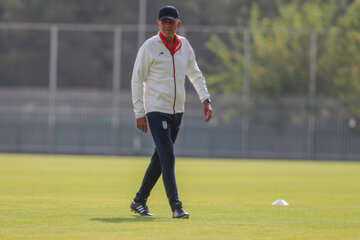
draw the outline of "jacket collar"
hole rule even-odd
[[[179,39],[178,35],[175,34],[174,37],[174,44],[172,49],[171,46],[166,42],[161,33],[160,31],[158,35],[159,36],[159,40],[165,45],[172,55],[173,55],[181,48],[182,44],[181,40]]]

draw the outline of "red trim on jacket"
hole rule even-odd
[[[181,47],[182,45],[182,43],[178,38],[176,34],[174,34],[174,41],[173,48],[171,48],[170,44],[166,41],[160,31],[159,34],[159,35],[161,39],[164,44],[168,49],[173,56]]]

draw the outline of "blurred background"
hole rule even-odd
[[[172,5],[179,9],[182,25],[178,33],[188,38],[195,51],[198,63],[205,76],[212,99],[214,114],[210,124],[203,123],[201,103],[191,83],[187,81],[187,103],[181,131],[176,144],[177,156],[213,157],[360,160],[360,0],[185,0],[181,1],[145,0],[128,1],[124,0],[0,0],[0,152],[133,155],[147,155],[153,152],[154,146],[150,134],[143,134],[136,129],[132,107],[130,85],[133,65],[139,47],[148,38],[157,33],[156,20],[160,8],[165,5]]]

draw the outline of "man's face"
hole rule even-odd
[[[175,33],[178,28],[179,28],[181,23],[180,20],[175,21],[169,18],[165,18],[160,21],[157,21],[158,26],[160,31],[164,37],[172,37]]]

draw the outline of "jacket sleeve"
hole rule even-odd
[[[144,91],[144,81],[146,81],[149,72],[151,57],[150,59],[150,54],[149,50],[146,45],[145,43],[139,50],[135,62],[132,75],[131,83],[133,107],[136,119],[137,118],[145,117],[145,112],[143,99]]]
[[[210,97],[206,84],[205,79],[202,73],[199,68],[195,58],[195,54],[194,51],[189,43],[187,44],[190,49],[190,58],[187,66],[186,73],[186,74],[197,92],[199,96],[201,103],[203,103],[206,99]]]

